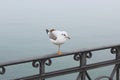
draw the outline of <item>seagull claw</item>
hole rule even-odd
[[[59,51],[58,52],[57,54],[60,55],[63,53]]]

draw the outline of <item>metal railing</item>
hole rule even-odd
[[[24,59],[16,61],[12,61],[8,62],[0,63],[0,74],[3,75],[4,75],[6,71],[6,67],[9,66],[20,64],[22,64],[32,62],[32,66],[36,68],[39,68],[39,74],[34,75],[21,78],[15,79],[12,80],[46,80],[44,79],[49,78],[62,75],[78,72],[79,72],[79,74],[76,79],[77,80],[93,80],[87,71],[90,70],[98,68],[107,66],[114,65],[114,67],[110,75],[108,76],[101,76],[96,78],[95,80],[101,80],[105,78],[105,79],[109,80],[113,80],[114,77],[114,80],[120,80],[120,74],[119,70],[120,66],[120,45],[109,45],[111,46],[106,46],[95,48],[89,49],[85,49],[69,52],[65,52],[61,55],[53,54],[43,56],[39,56],[34,58]],[[53,58],[57,58],[65,56],[71,56],[69,55],[73,55],[73,59],[80,62],[80,65],[78,66],[64,69],[58,70],[47,72],[45,72],[45,68],[46,64],[48,66],[52,66],[52,60]],[[116,55],[115,59],[104,61],[99,62],[90,64],[87,64],[87,58],[92,58],[93,53],[91,52],[97,51],[104,50],[108,49],[109,49],[111,53]]]

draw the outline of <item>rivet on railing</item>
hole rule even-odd
[[[0,67],[0,74],[3,75],[4,74],[6,70],[5,71],[5,67],[1,66],[3,67]]]

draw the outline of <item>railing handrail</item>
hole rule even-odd
[[[110,73],[110,77],[108,76],[104,76],[98,77],[94,80],[99,80],[105,78],[107,78],[109,80],[113,80],[115,74],[116,76],[116,80],[120,80],[120,76],[119,78],[120,72],[120,44],[116,44],[118,45],[110,45],[104,46],[93,48],[88,48],[80,49],[68,52],[61,52],[64,54],[58,55],[56,53],[42,56],[38,56],[30,58],[28,58],[17,60],[6,62],[0,62],[0,75],[5,74],[6,69],[4,68],[7,66],[9,66],[19,64],[31,62],[33,67],[38,68],[39,68],[39,74],[30,76],[24,77],[17,79],[14,80],[32,80],[36,79],[45,80],[47,78],[53,77],[65,74],[71,74],[69,73],[79,72],[79,74],[76,80],[86,80],[87,77],[89,79],[87,80],[92,80],[92,79],[88,73],[87,71],[93,69],[101,67],[103,67],[111,65],[115,64],[114,65],[114,67],[111,74]],[[52,64],[52,60],[50,59],[66,56],[70,56],[68,55],[73,55],[73,59],[76,61],[79,61],[79,66],[69,68],[65,69],[58,70],[47,72],[45,70],[45,65],[50,66]],[[95,51],[103,50],[105,49],[110,49],[110,51],[111,53],[116,55],[115,59],[105,61],[89,64],[87,64],[87,58],[92,58],[92,52]]]
[[[69,55],[73,55],[73,54],[85,52],[94,51],[100,50],[107,49],[114,47],[120,46],[120,44],[116,44],[118,45],[112,45],[102,46],[95,48],[88,48],[90,49],[87,48],[76,50],[68,52],[61,52],[64,54],[58,55],[55,53],[42,56],[39,56],[28,58],[23,59],[23,58],[19,60],[10,61],[4,62],[0,62],[0,66],[8,66],[18,64],[30,62],[36,60],[47,59],[51,58],[55,58]]]

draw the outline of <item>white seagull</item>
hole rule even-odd
[[[71,39],[70,38],[67,33],[66,31],[61,31],[53,29],[48,29],[50,30],[46,29],[46,31],[49,37],[50,41],[56,45],[58,45],[58,53],[56,54],[61,55],[62,54],[60,50],[60,45],[64,43],[67,39]]]

